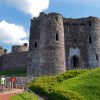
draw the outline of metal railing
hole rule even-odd
[[[31,90],[27,87],[24,87],[24,91],[28,92],[35,95],[37,98],[37,100],[45,100],[43,98],[36,94]],[[30,99],[32,100],[32,97],[30,95]]]
[[[44,99],[35,93],[31,90],[24,84],[16,84],[17,87],[21,86],[19,87],[23,89],[23,92],[29,92],[30,93],[29,98],[30,100],[34,100],[33,99],[32,95],[35,95],[37,98],[37,100],[44,100]]]

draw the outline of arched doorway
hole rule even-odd
[[[72,56],[71,61],[72,68],[77,69],[75,68],[79,68],[79,58],[76,56]]]

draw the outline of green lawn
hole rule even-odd
[[[25,71],[20,71],[22,70],[16,71],[18,70],[10,71],[2,71],[1,69],[0,74],[0,75],[11,76],[26,76],[27,72]]]
[[[34,94],[27,92],[23,92],[25,93],[18,94],[14,96],[11,97],[10,100],[38,100],[38,99]]]
[[[62,82],[56,85],[57,88],[67,90],[65,91],[69,90],[74,91],[85,97],[86,100],[100,100],[100,69],[95,69],[93,70],[92,70],[87,73],[83,75],[81,75],[77,77],[67,80],[65,80]]]
[[[87,70],[78,70],[68,71],[65,73],[54,76],[44,76],[39,78],[35,80],[30,83],[29,84],[30,89],[41,95],[48,97],[48,100],[100,100],[100,68],[95,68],[97,69]]]

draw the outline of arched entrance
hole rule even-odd
[[[77,69],[75,68],[79,68],[79,58],[76,56],[72,56],[71,61],[72,68]]]
[[[69,50],[69,55],[68,59],[69,57],[68,62],[68,68],[71,69],[75,69],[80,68],[80,49],[77,47],[73,48],[75,47],[71,47]]]

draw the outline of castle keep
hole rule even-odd
[[[92,68],[99,67],[100,65],[99,61],[100,59],[100,20],[96,17],[79,18],[77,19],[65,18],[61,15],[57,13],[51,13],[47,14],[43,13],[40,13],[40,16],[36,18],[31,19],[30,33],[29,44],[29,48],[28,50],[28,46],[26,43],[22,46],[18,45],[13,46],[12,49],[11,53],[8,54],[4,52],[4,48],[0,47],[0,66],[1,70],[27,70],[28,75],[32,75],[35,76],[47,74],[48,75],[52,74],[61,73],[65,71],[70,69],[83,68]]]

